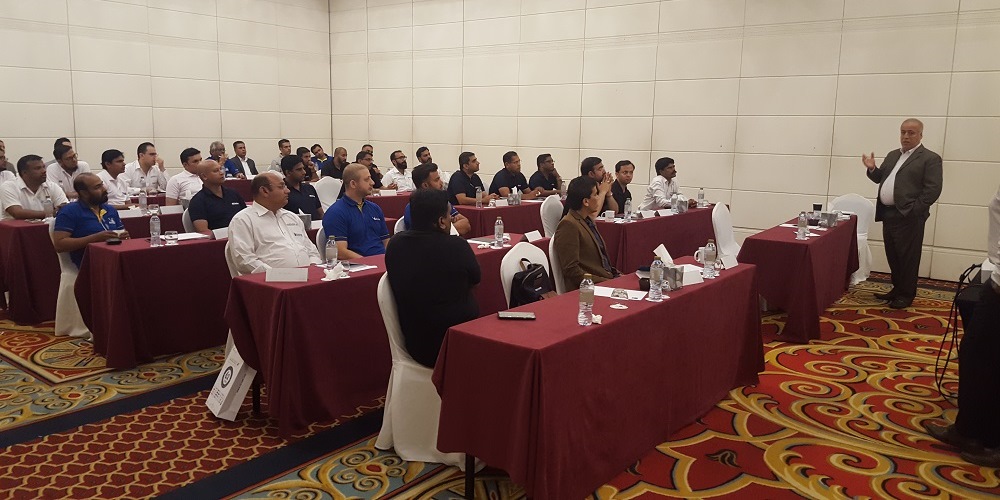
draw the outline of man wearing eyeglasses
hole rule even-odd
[[[90,167],[85,163],[78,161],[78,157],[73,147],[64,143],[56,147],[53,152],[56,163],[47,166],[46,179],[54,182],[60,186],[69,199],[77,199],[77,192],[73,186],[73,182],[80,174],[90,172]]]

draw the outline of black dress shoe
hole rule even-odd
[[[893,290],[888,291],[890,292],[884,293],[875,293],[874,296],[877,299],[881,300],[890,301],[897,297]]]
[[[970,463],[985,467],[996,468],[1000,468],[1000,448],[985,448],[978,452],[968,451],[963,451],[960,456],[964,460]]]
[[[889,307],[895,309],[903,309],[908,307],[912,304],[913,298],[897,297],[890,301]]]
[[[983,447],[978,440],[961,436],[954,425],[944,425],[933,423],[925,423],[924,428],[930,436],[946,444],[959,449],[964,452],[979,453],[983,452]]]

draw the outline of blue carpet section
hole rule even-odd
[[[378,432],[382,422],[382,409],[366,414],[269,453],[158,497],[169,500],[216,499],[238,493],[270,478],[317,459],[329,453],[357,442]]]

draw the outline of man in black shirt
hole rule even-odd
[[[471,291],[481,280],[480,268],[470,245],[462,238],[450,235],[451,221],[448,206],[448,193],[435,189],[420,189],[411,194],[410,203],[412,230],[399,233],[393,236],[386,250],[385,263],[389,281],[397,304],[398,316],[407,351],[415,361],[430,368],[434,367],[446,331],[452,326],[477,318],[479,314],[478,305]]]
[[[616,181],[612,184],[611,193],[618,206],[617,212],[624,213],[626,204],[626,200],[631,199],[632,195],[626,186],[630,183],[633,177],[635,166],[628,160],[621,160],[615,165],[616,175]],[[636,207],[634,205],[631,208],[634,212]]]
[[[289,191],[288,200],[284,208],[294,214],[310,214],[313,220],[322,220],[324,213],[318,194],[313,186],[304,182],[307,174],[305,167],[299,157],[288,155],[281,160],[281,168],[284,176],[285,184]]]
[[[383,188],[382,180],[383,176],[378,167],[373,162],[373,153],[363,150],[356,154],[356,163],[363,165],[369,170],[375,189],[379,189]]]
[[[224,168],[217,162],[213,160],[205,160],[199,164],[199,175],[202,180],[202,190],[193,196],[188,207],[188,213],[196,231],[204,233],[221,228],[228,227],[233,217],[240,211],[246,208],[246,204],[238,192],[224,186],[226,176]]]
[[[538,170],[529,178],[529,187],[533,189],[540,188],[542,196],[547,196],[559,194],[559,190],[562,183],[562,180],[555,168],[554,160],[550,154],[541,154],[536,159],[536,163]]]
[[[342,148],[338,147],[335,151],[332,161],[328,163],[321,169],[320,174],[323,177],[331,177],[341,179],[345,168],[348,164],[346,160],[346,149]],[[344,149],[343,153],[339,150]]]
[[[480,164],[474,153],[470,152],[462,152],[459,157],[460,170],[455,172],[449,180],[448,191],[451,197],[451,203],[454,205],[476,205],[476,188],[478,187],[485,193],[486,190],[482,181],[476,173],[479,169]],[[496,195],[490,194],[488,198],[497,199]],[[488,200],[484,193],[484,204]]]
[[[521,172],[520,160],[515,151],[509,151],[503,155],[504,168],[493,176],[489,192],[504,197],[509,196],[514,189],[522,193],[523,199],[534,199],[540,195],[540,190],[536,188],[529,188],[527,180]]]

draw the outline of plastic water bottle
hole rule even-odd
[[[578,324],[582,326],[590,326],[593,321],[594,285],[591,274],[585,274],[579,288],[579,301]]]
[[[631,221],[632,201],[630,197],[626,199],[624,209],[624,220],[626,223]]]
[[[515,202],[514,205],[520,205],[521,203],[522,195],[521,191],[516,188],[515,189],[514,198]]]
[[[324,265],[327,269],[331,269],[335,267],[338,259],[338,250],[335,238],[334,236],[329,236],[326,243],[324,255]]]
[[[566,181],[562,181],[560,187],[559,186],[560,193],[560,197],[561,201],[566,199],[567,191],[567,185]]]
[[[808,233],[809,232],[808,225],[808,218],[805,211],[801,211],[798,218],[797,225],[797,232],[796,239],[803,240],[807,239]]]
[[[503,223],[502,218],[498,216],[495,223],[494,242],[495,247],[500,248],[503,246],[504,231],[504,227]]]
[[[658,255],[652,263],[650,267],[650,285],[647,300],[653,302],[658,302],[662,301],[662,292],[663,280],[664,264]]]
[[[140,189],[138,197],[138,203],[140,211],[144,214],[148,212],[148,201],[146,189],[144,181],[140,182]]]
[[[51,197],[47,195],[43,202],[42,201],[44,217],[46,218],[50,218],[54,216],[54,205]]]
[[[156,247],[161,246],[161,225],[159,215],[153,214],[150,219],[150,239],[151,247]]]
[[[670,198],[671,211],[674,215],[679,213],[678,203],[679,204],[678,197],[679,199],[678,194],[674,193],[675,194],[672,194]]]
[[[697,205],[700,209],[706,206],[705,195],[705,191],[703,187],[701,189],[700,187],[697,196]]]
[[[483,208],[483,193],[482,188],[478,187],[476,189],[476,208]]]
[[[713,239],[709,239],[705,247],[704,258],[705,262],[704,267],[709,274],[705,277],[710,279],[714,278],[718,275],[716,267],[718,256],[717,248]]]

